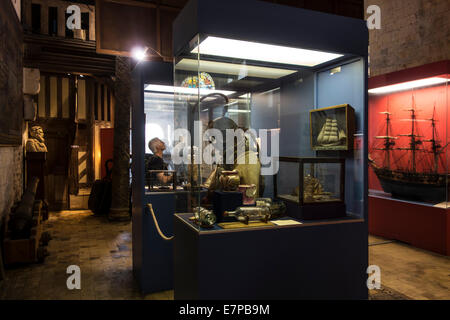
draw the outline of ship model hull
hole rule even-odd
[[[392,170],[385,168],[374,168],[374,171],[378,178],[385,193],[390,193],[395,198],[402,199],[437,203],[446,201],[447,197],[447,188],[449,181],[446,174],[424,173],[416,173]]]

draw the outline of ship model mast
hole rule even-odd
[[[391,113],[388,111],[383,111],[385,112],[380,112],[380,114],[385,114],[386,116],[386,131],[384,136],[377,136],[374,138],[379,139],[383,139],[384,141],[383,146],[385,147],[381,148],[376,148],[376,150],[381,150],[385,151],[385,167],[390,168],[390,151],[393,150],[393,146],[395,145],[395,140],[399,138],[390,135],[390,117]]]
[[[440,154],[443,153],[447,145],[443,147],[442,146],[439,139],[436,128],[436,124],[437,120],[435,118],[435,105],[434,105],[432,118],[431,119],[427,119],[425,120],[431,121],[432,131],[432,135],[431,139],[422,140],[425,142],[430,142],[431,144],[431,151],[430,151],[433,155],[434,161],[434,165],[433,169],[434,173],[438,174],[438,168],[439,164]]]
[[[412,171],[414,174],[416,171],[416,155],[418,151],[420,151],[419,147],[418,146],[422,145],[423,141],[420,138],[422,137],[417,134],[416,135],[417,130],[415,124],[418,120],[416,116],[416,111],[415,107],[414,96],[412,102],[412,106],[410,109],[404,110],[411,112],[410,119],[402,119],[405,121],[411,121],[411,133],[407,134],[399,134],[399,136],[403,136],[411,138],[410,139],[409,148],[396,148],[396,150],[404,150],[411,151],[411,155]]]

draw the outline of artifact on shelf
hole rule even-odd
[[[255,201],[256,206],[270,206],[273,202],[271,198],[256,198]]]
[[[319,179],[308,174],[304,177],[303,188],[304,186],[303,193],[303,198],[304,202],[321,202],[332,201],[337,200],[332,197],[332,193],[324,191],[323,185],[321,183]],[[299,196],[300,189],[301,188],[297,187],[294,192],[297,197]]]
[[[221,149],[223,150],[222,158],[225,160],[231,157],[234,160],[230,163],[219,164],[215,166],[202,186],[210,191],[218,190],[229,191],[237,191],[239,184],[252,185],[253,183],[256,187],[256,194],[259,194],[259,188],[261,177],[261,166],[257,151],[253,151],[257,148],[255,137],[244,134],[237,139],[237,143],[227,144],[225,138]],[[223,116],[216,118],[208,123],[208,129],[216,129],[221,131],[223,137],[226,137],[227,130],[235,130],[239,128],[233,120],[223,115]],[[227,106],[223,106],[223,113],[226,114]],[[226,176],[230,175],[235,176],[231,179],[221,176]],[[245,131],[237,130],[238,134]],[[239,150],[245,151],[240,154]],[[251,162],[256,159],[255,163]]]
[[[280,169],[274,182],[275,198],[286,201],[287,211],[287,215],[295,218],[304,219],[329,219],[342,217],[346,215],[345,195],[345,158],[331,158],[319,157],[315,158],[297,157],[279,157]],[[298,175],[292,173],[292,164],[298,164]],[[290,170],[286,170],[290,164]]]
[[[247,224],[251,221],[261,221],[267,223],[270,219],[284,215],[286,210],[286,206],[283,202],[279,201],[274,203],[262,202],[260,206],[245,206],[239,207],[234,211],[224,211],[224,217],[232,217],[241,222]]]
[[[26,151],[29,152],[47,152],[47,148],[45,144],[44,134],[43,130],[41,126],[33,126],[29,131],[29,135],[32,137],[27,140],[26,147]]]
[[[221,189],[224,191],[235,191],[237,190],[239,186],[240,180],[239,174],[237,170],[222,170],[221,173],[219,180],[220,181]]]
[[[376,155],[373,151],[381,151],[381,155],[384,159],[383,163],[380,167],[371,157],[369,153],[369,162],[379,180],[384,192],[389,193],[395,198],[413,200],[436,202],[440,202],[445,201],[447,194],[446,190],[450,183],[449,174],[439,172],[440,163],[445,168],[445,160],[443,156],[448,145],[443,145],[438,135],[436,125],[435,108],[433,108],[433,113],[430,119],[421,119],[417,117],[418,112],[415,107],[414,97],[413,96],[411,108],[404,111],[410,111],[410,117],[400,121],[410,121],[411,125],[408,133],[393,135],[391,125],[392,120],[390,111],[384,111],[380,113],[385,115],[385,125],[384,130],[381,135],[374,137],[382,142],[381,146],[376,144],[372,146],[372,154]],[[419,124],[423,122],[429,122],[431,129],[431,136],[425,138],[420,132]],[[431,155],[431,166],[421,168],[417,165],[419,161],[424,161],[427,154]],[[406,155],[409,159],[409,166],[404,167],[399,164],[399,158]],[[406,138],[408,141],[405,147],[398,147],[401,138]],[[404,151],[403,155],[393,151]]]
[[[322,128],[317,138],[317,146],[328,147],[342,145],[344,145],[347,137],[343,129],[340,129],[336,119],[327,118],[325,123]]]
[[[348,104],[344,104],[323,108],[310,110],[310,132],[311,148],[314,150],[351,150],[353,147],[353,137],[355,129],[355,118],[354,109]]]
[[[192,210],[194,210],[194,215],[192,220],[200,226],[204,228],[212,228],[216,221],[216,217],[214,213],[210,210],[206,209],[202,207],[196,207]]]
[[[252,185],[239,185],[238,187],[239,191],[243,194],[243,204],[246,205],[251,205],[255,204],[256,190],[256,185],[254,184],[250,184]]]

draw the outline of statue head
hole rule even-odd
[[[44,133],[42,127],[38,126],[33,126],[30,130],[30,136],[35,139],[42,143],[45,141],[44,137]]]

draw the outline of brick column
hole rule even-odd
[[[109,217],[110,220],[126,220],[130,219],[129,210],[130,181],[129,172],[130,150],[130,119],[131,97],[131,72],[130,59],[125,57],[116,57],[115,103],[114,114],[114,135],[112,185],[112,202]]]

